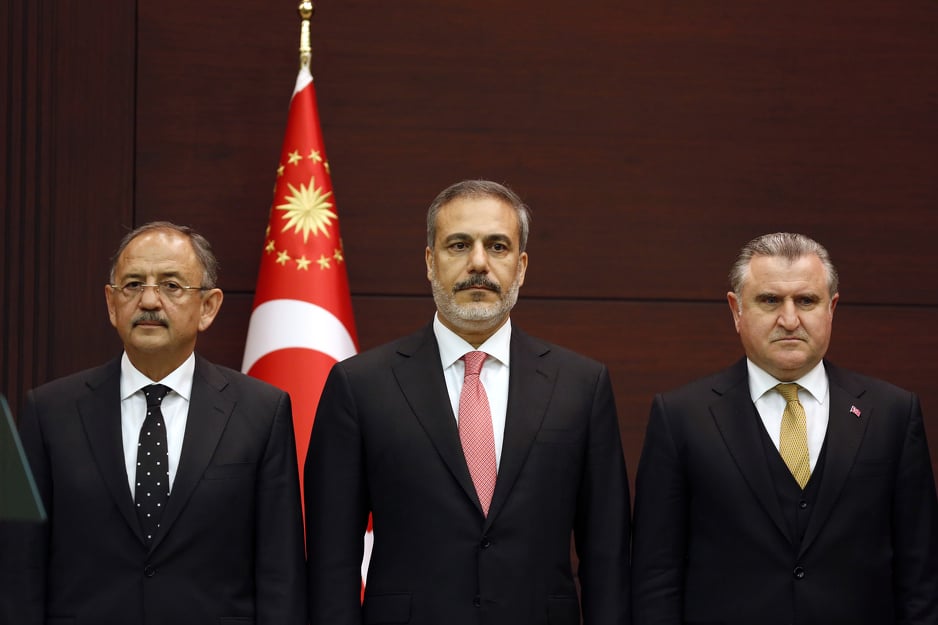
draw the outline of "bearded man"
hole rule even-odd
[[[611,384],[605,365],[521,333],[509,320],[528,266],[529,209],[511,189],[490,181],[462,181],[442,191],[428,208],[426,263],[437,311],[432,323],[412,335],[338,363],[329,376],[318,407],[305,468],[305,494],[311,624],[411,623],[415,625],[580,624],[593,625],[628,623],[629,490]],[[363,603],[359,594],[363,538],[369,512],[373,517],[374,544]],[[571,536],[575,539],[577,570],[572,565]]]

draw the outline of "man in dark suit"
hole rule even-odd
[[[426,267],[438,311],[432,323],[417,333],[335,365],[327,381],[316,416],[305,469],[305,492],[310,582],[310,619],[314,625],[409,623],[413,625],[502,625],[580,624],[580,609],[571,561],[571,533],[575,540],[584,621],[587,625],[628,623],[629,493],[613,395],[604,365],[524,334],[508,320],[527,269],[528,210],[513,191],[489,181],[463,181],[444,190],[429,207]],[[362,537],[369,513],[373,514],[374,542],[363,605],[359,598]]]
[[[189,228],[156,221],[127,234],[118,249],[105,292],[110,320],[124,343],[124,356],[107,364],[48,383],[30,392],[21,424],[22,441],[49,516],[48,525],[7,525],[4,529],[4,577],[0,592],[0,616],[12,625],[67,624],[112,625],[204,625],[210,623],[303,625],[306,621],[302,522],[290,401],[285,392],[226,368],[217,366],[194,354],[197,335],[211,325],[222,303],[223,293],[216,285],[217,262],[207,241]]]
[[[938,503],[918,397],[885,382],[840,369],[825,360],[838,293],[838,276],[825,248],[805,236],[778,232],[754,239],[743,249],[731,273],[731,291],[726,295],[747,357],[730,368],[654,399],[637,476],[633,550],[633,620],[636,625],[668,624],[921,625],[938,623]]]

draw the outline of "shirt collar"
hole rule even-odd
[[[825,368],[822,360],[806,374],[794,382],[810,393],[819,404],[824,404],[827,398],[829,386]],[[754,402],[781,382],[763,370],[747,358],[748,377],[751,396]]]
[[[434,317],[433,328],[439,348],[442,366],[445,370],[470,351],[483,351],[496,360],[507,366],[509,365],[510,349],[511,323],[509,319],[490,337],[481,345],[477,349],[443,324],[437,312]]]
[[[153,381],[135,367],[131,362],[126,352],[124,352],[121,359],[121,379],[120,383],[121,395],[121,400],[126,399],[146,386],[157,383],[163,384],[188,401],[190,398],[194,375],[195,357],[193,352],[179,367],[161,380]]]

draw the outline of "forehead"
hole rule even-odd
[[[437,239],[442,239],[455,234],[465,234],[475,237],[503,235],[517,242],[519,235],[519,224],[517,214],[513,207],[499,199],[488,197],[467,197],[454,200],[442,206],[436,218]]]
[[[197,274],[201,269],[195,252],[189,239],[182,234],[171,231],[157,230],[144,233],[131,241],[121,253],[116,264],[116,272],[117,276],[130,275],[156,275],[171,274],[191,276]]]
[[[743,287],[760,291],[771,291],[778,292],[811,290],[826,292],[827,286],[827,275],[823,264],[816,255],[810,254],[792,260],[779,256],[772,256],[756,255],[750,261],[748,275]]]

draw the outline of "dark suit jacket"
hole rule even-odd
[[[786,524],[762,441],[766,433],[750,396],[746,363],[744,359],[731,368],[654,399],[637,477],[633,555],[633,604],[635,625],[692,623],[834,625],[938,624],[938,506],[918,397],[887,383],[845,371],[825,361],[830,385],[830,413],[823,469],[815,500],[800,547]]]
[[[303,537],[293,428],[289,396],[270,385],[197,357],[181,459],[159,532],[149,549],[145,546],[133,506],[123,455],[119,390],[120,360],[55,381],[30,392],[21,424],[23,444],[50,517],[48,526],[7,525],[1,614],[17,625],[123,625],[305,624]]]
[[[305,471],[311,624],[410,623],[416,625],[503,625],[579,624],[580,613],[571,566],[571,532],[575,533],[585,621],[589,624],[622,624],[628,621],[628,582],[629,492],[613,396],[606,368],[599,363],[524,335],[516,326],[512,329],[509,393],[503,450],[489,516],[484,517],[463,455],[432,328],[427,326],[416,334],[337,364],[326,382],[315,421]],[[359,595],[362,537],[369,511],[373,512],[374,544],[363,607]]]

